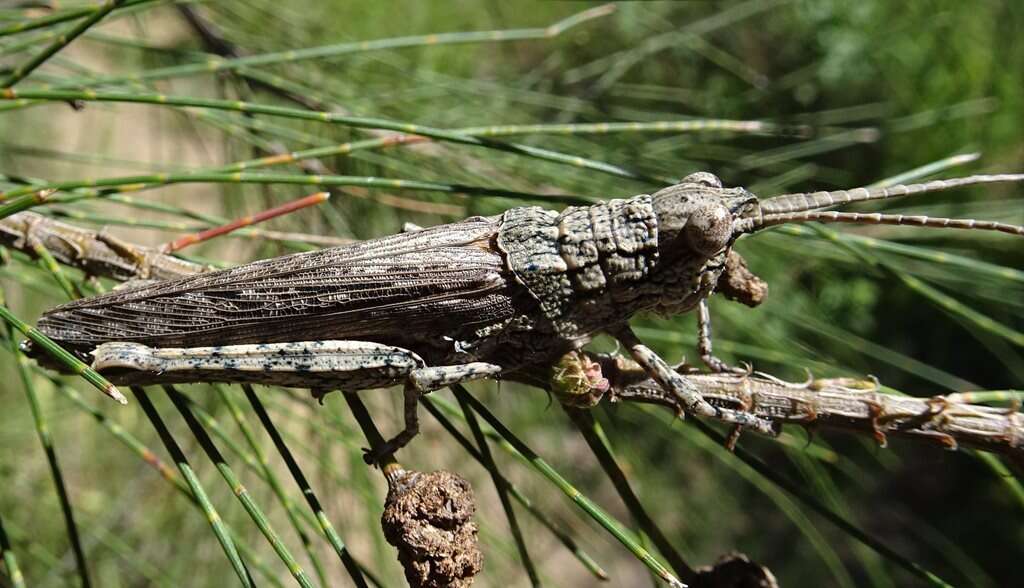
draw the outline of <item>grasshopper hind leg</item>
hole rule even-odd
[[[302,341],[270,344],[246,344],[206,347],[178,348],[150,347],[136,343],[116,342],[100,344],[93,352],[93,368],[119,383],[144,385],[170,383],[219,382],[230,383],[251,383],[299,388],[356,390],[387,387],[403,382],[412,371],[425,366],[425,362],[416,354],[403,348],[362,341]]]
[[[251,344],[189,348],[155,348],[135,343],[119,342],[101,344],[93,353],[93,368],[119,383],[143,385],[165,383],[217,382],[234,383],[243,382],[313,389],[318,400],[330,390],[356,391],[404,384],[404,429],[382,446],[367,452],[367,463],[378,463],[382,457],[403,447],[418,433],[417,405],[420,395],[452,384],[501,375],[502,368],[498,365],[479,362],[442,366],[428,366],[416,353],[403,348],[362,341],[308,341],[268,344]]]
[[[363,456],[367,464],[380,465],[387,455],[393,453],[408,444],[419,432],[418,413],[418,406],[420,395],[457,383],[467,382],[472,380],[500,376],[502,369],[499,365],[479,362],[465,364],[419,368],[411,371],[403,391],[404,397],[404,412],[405,424],[403,430],[380,446],[366,451]]]

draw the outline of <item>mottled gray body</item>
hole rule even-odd
[[[767,289],[730,249],[740,235],[785,222],[863,222],[990,230],[1024,236],[1024,227],[983,221],[821,211],[835,205],[982,183],[1023,181],[1024,175],[981,176],[916,185],[780,196],[761,202],[743,188],[726,189],[712,174],[696,173],[657,193],[555,212],[536,207],[515,208],[497,217],[481,217],[337,248],[276,258],[119,291],[63,305],[45,314],[37,325],[43,333],[85,357],[93,355],[93,366],[116,383],[140,384],[203,381],[253,382],[349,391],[404,383],[406,391],[406,429],[377,455],[400,446],[416,433],[416,395],[458,382],[489,376],[537,383],[562,356],[585,345],[596,333],[605,332],[618,339],[653,380],[676,397],[680,410],[771,433],[770,422],[745,411],[712,406],[690,383],[635,337],[627,322],[641,310],[673,315],[698,308],[700,357],[715,371],[733,370],[712,356],[707,298],[716,288],[732,299],[756,306]],[[127,250],[112,240],[102,240],[97,263],[119,269]],[[0,238],[28,238],[31,229],[11,222],[43,223],[33,216],[0,224]],[[82,234],[45,235],[72,258]],[[169,261],[159,268],[173,274],[183,269]]]
[[[573,207],[558,213],[537,207],[515,208],[498,217],[478,218],[336,248],[270,259],[225,270],[164,281],[68,303],[43,315],[39,330],[69,348],[85,354],[106,343],[133,343],[155,349],[179,349],[249,345],[247,358],[259,357],[268,344],[323,341],[360,341],[408,350],[421,367],[486,362],[501,366],[510,375],[519,369],[551,365],[561,354],[586,344],[594,333],[625,322],[639,310],[689,310],[714,287],[725,251],[709,257],[688,253],[676,230],[661,244],[653,196],[644,195],[587,207]],[[158,366],[140,355],[139,347],[107,347],[103,369],[118,384],[221,380],[354,389],[403,382],[402,371],[372,379],[341,371],[333,383],[328,372],[313,373],[298,361],[292,374],[242,370],[222,352],[220,366],[207,362],[202,369],[189,370],[187,364]],[[137,366],[123,359],[134,348]],[[282,358],[291,358],[294,352],[275,348]],[[123,358],[119,363],[112,359],[115,349]]]

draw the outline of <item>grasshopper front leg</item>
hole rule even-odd
[[[749,427],[757,431],[772,436],[776,435],[771,422],[746,412],[725,408],[717,407],[707,402],[696,388],[651,349],[642,343],[628,325],[624,325],[611,332],[629,351],[634,360],[660,385],[675,396],[685,412],[696,415],[709,417],[741,427]]]
[[[245,382],[322,390],[340,389],[350,391],[404,385],[404,430],[381,446],[366,454],[368,463],[376,463],[382,456],[400,449],[418,434],[417,404],[420,395],[452,384],[501,375],[502,368],[498,365],[479,362],[445,366],[429,366],[414,352],[398,347],[363,341],[306,341],[268,344],[250,344],[188,348],[154,348],[135,343],[114,342],[99,345],[93,353],[93,368],[120,383],[141,385],[161,383],[218,382],[234,383]]]
[[[747,370],[731,366],[713,354],[710,311],[709,311],[707,299],[701,299],[698,305],[698,352],[701,360],[712,372],[719,373],[747,373]]]
[[[726,258],[724,270],[714,290],[730,300],[738,302],[750,307],[756,307],[763,302],[768,292],[768,286],[766,282],[751,272],[742,256],[734,250],[730,250]],[[698,349],[701,360],[711,371],[719,373],[746,373],[747,370],[733,367],[714,356],[712,345],[711,320],[708,301],[705,297],[698,303]]]

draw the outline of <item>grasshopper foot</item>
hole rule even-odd
[[[373,448],[362,448],[363,456],[363,460],[367,465],[381,468],[392,459],[395,452],[402,447],[397,444],[390,441]]]
[[[698,306],[698,349],[701,360],[713,373],[721,373],[748,374],[753,370],[732,366],[713,355],[712,346],[710,313],[706,299],[702,299]]]
[[[711,354],[701,354],[700,359],[713,373],[726,373],[744,375],[749,375],[753,370],[749,367],[739,367],[731,365]]]
[[[381,468],[388,462],[394,460],[393,454],[406,445],[419,433],[419,427],[417,410],[420,391],[410,383],[404,387],[404,408],[405,426],[403,430],[387,441],[379,444],[375,447],[364,449],[364,461],[369,465],[374,465]]]
[[[628,326],[622,326],[614,334],[622,342],[639,365],[668,392],[675,396],[678,405],[686,414],[708,417],[739,427],[752,429],[768,436],[777,436],[777,431],[772,421],[755,415],[745,410],[738,410],[715,406],[705,400],[698,389],[681,374],[671,368],[666,362],[647,346],[643,345]]]

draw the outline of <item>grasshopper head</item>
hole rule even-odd
[[[659,224],[659,240],[663,251],[695,254],[709,258],[722,251],[741,235],[755,232],[775,225],[808,222],[902,225],[949,229],[988,230],[1024,237],[1024,226],[982,220],[876,213],[840,212],[828,210],[839,205],[941,191],[981,184],[1024,182],[1024,174],[977,175],[916,184],[884,186],[806,193],[786,194],[762,200],[742,188],[723,188],[720,180],[711,173],[699,172],[685,177],[681,183],[664,189],[654,194],[654,208]]]
[[[698,172],[687,176],[679,183],[661,190],[653,195],[653,206],[658,219],[659,242],[665,245],[661,250],[695,254],[709,258],[726,248],[738,234],[735,222],[758,208],[757,197],[743,188],[723,188],[721,180],[711,173]]]

